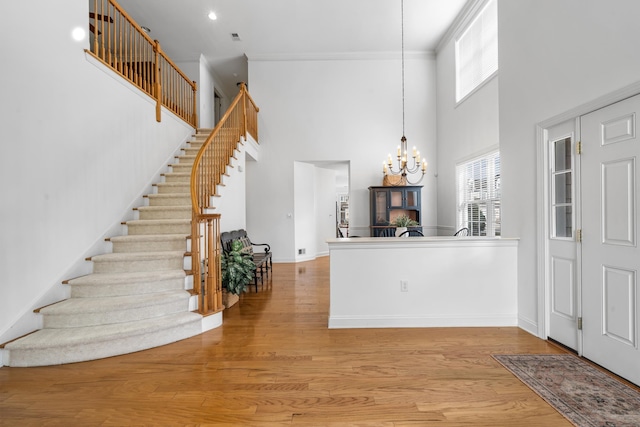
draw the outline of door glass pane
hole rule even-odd
[[[391,190],[390,192],[391,198],[391,206],[398,207],[402,207],[402,191]]]
[[[406,203],[407,201],[407,206],[416,206],[417,204],[417,195],[415,191],[407,191],[406,196],[407,198]]]
[[[555,237],[572,237],[572,206],[556,206],[555,209]]]
[[[571,138],[566,138],[553,142],[554,147],[555,167],[555,172],[571,169]]]
[[[571,172],[563,172],[555,175],[555,186],[554,190],[555,194],[555,204],[570,204],[572,201],[572,177]]]
[[[375,195],[376,211],[376,216],[375,220],[376,224],[382,224],[386,223],[387,203],[387,196],[386,198],[387,192],[385,191],[376,191]]]

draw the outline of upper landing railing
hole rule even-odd
[[[124,10],[115,0],[91,0],[89,9],[90,53],[140,89],[156,100],[156,120],[161,121],[161,109],[163,105],[195,128],[198,126],[196,107],[196,83],[190,80],[162,51],[159,42],[150,38],[147,34]]]

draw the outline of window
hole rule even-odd
[[[458,228],[468,227],[470,236],[501,236],[500,191],[500,160],[499,151],[495,151],[486,155],[461,164],[456,166],[458,191]]]
[[[552,214],[551,218],[552,230],[552,238],[573,238],[573,167],[572,144],[571,136],[551,142],[551,174],[552,200],[551,206]]]
[[[497,0],[490,0],[455,42],[456,68],[456,102],[459,102],[498,71],[498,33]]]

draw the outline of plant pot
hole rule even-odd
[[[406,227],[397,227],[395,231],[395,236],[398,237],[403,233],[407,231],[408,228]],[[403,236],[404,237],[408,237],[409,233],[408,233]]]
[[[222,302],[226,310],[227,309],[228,309],[239,301],[239,296],[234,294],[232,294],[223,289],[222,292]]]

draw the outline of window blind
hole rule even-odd
[[[497,0],[490,0],[487,4],[456,41],[456,102],[459,102],[498,70],[498,33]]]
[[[458,201],[458,227],[469,227],[471,235],[478,235],[495,236],[500,235],[501,230],[500,223],[500,201],[501,193],[500,170],[500,159],[499,150],[461,164],[457,165]]]

